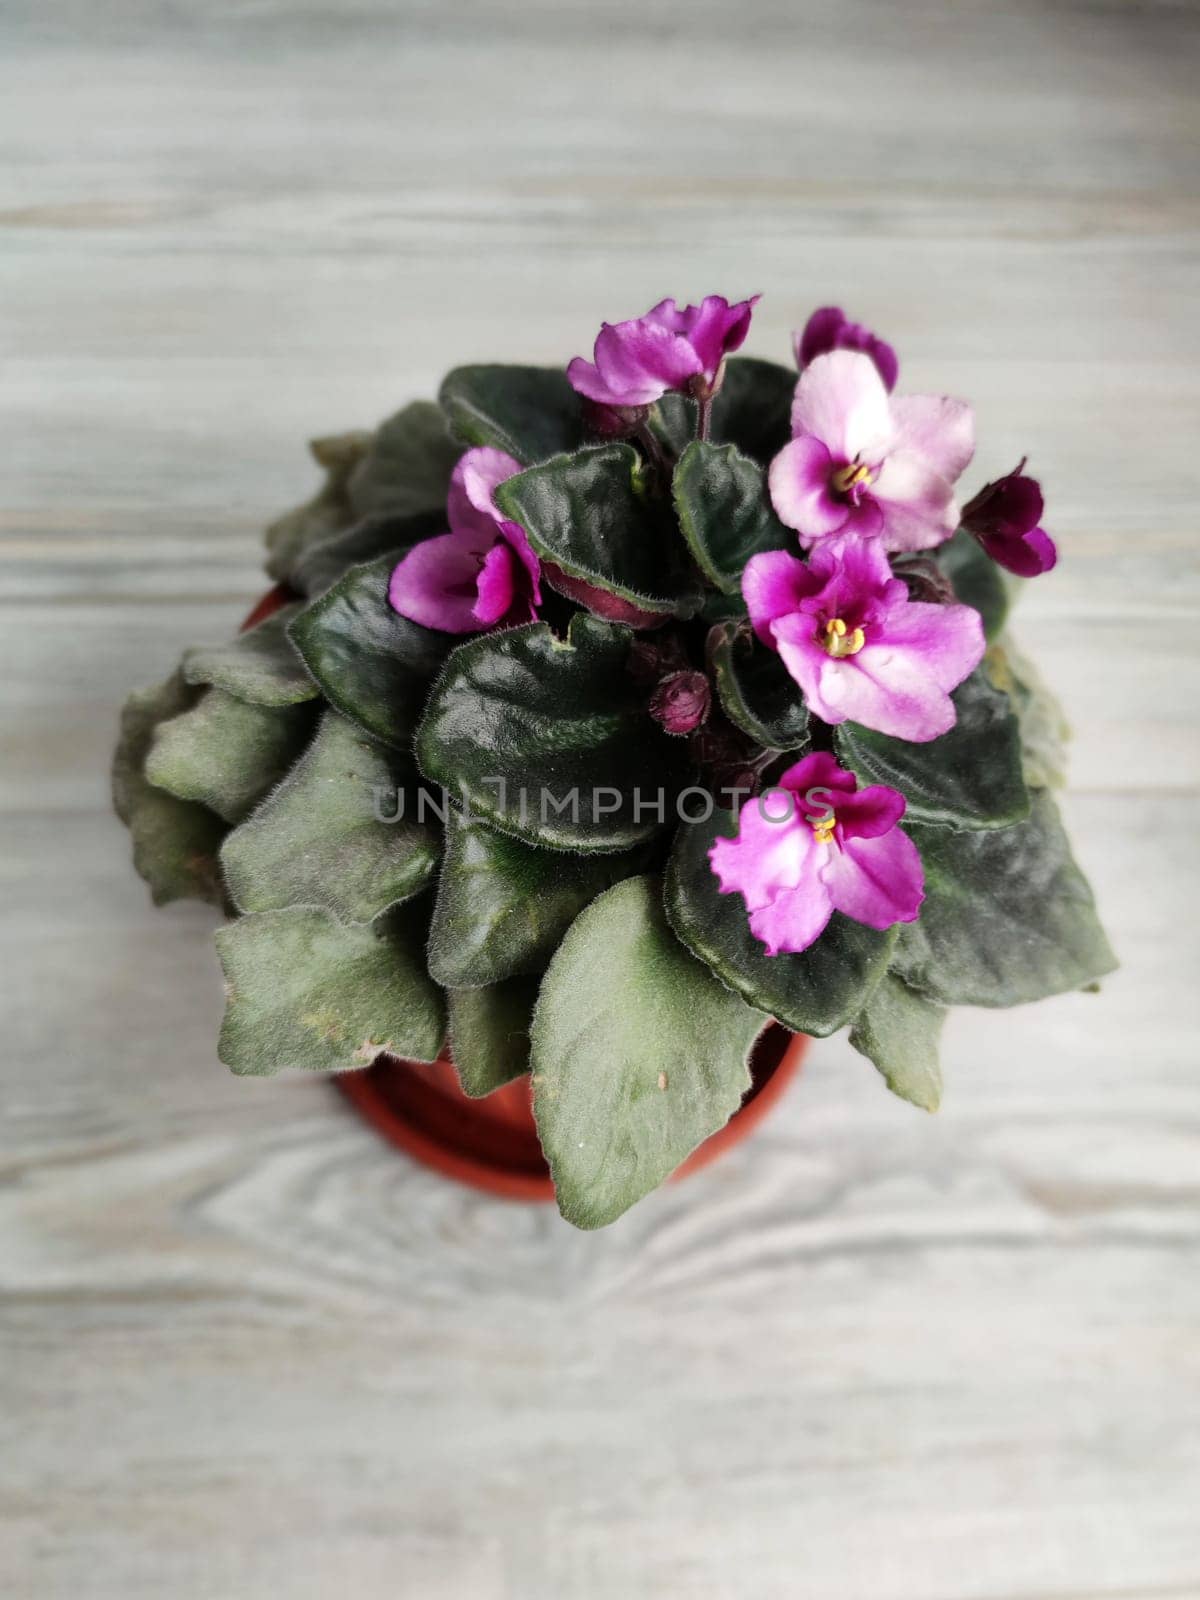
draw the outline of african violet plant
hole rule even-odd
[[[490,365],[453,370],[436,405],[417,401],[378,428],[315,443],[327,480],[316,498],[269,528],[267,569],[288,602],[227,645],[188,650],[171,680],[129,700],[114,769],[115,800],[156,903],[196,894],[230,913],[217,937],[229,998],[218,1053],[236,1073],[354,1069],[385,1053],[430,1062],[449,1043],[466,1093],[481,1096],[531,1069],[536,1118],[564,1215],[583,1227],[609,1222],[663,1179],[740,1104],[751,1046],[768,1019],[815,1036],[844,1027],[898,1095],[931,1110],[939,1103],[938,1034],[948,1005],[1004,1007],[1091,984],[1114,964],[1051,796],[1061,777],[1061,716],[1001,631],[1015,584],[1055,564],[1038,485],[1018,467],[958,507],[955,487],[974,454],[972,410],[959,400],[893,394],[899,367],[892,347],[833,308],[817,311],[795,343],[798,370],[732,355],[744,342],[755,303],[712,298],[601,328],[593,357],[560,369]]]

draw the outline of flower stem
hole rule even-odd
[[[701,441],[709,441],[710,427],[712,404],[713,398],[711,394],[698,399],[697,403],[698,407],[697,438]]]

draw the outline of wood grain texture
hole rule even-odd
[[[7,467],[0,495],[0,969],[4,1022],[0,1135],[0,1590],[16,1597],[430,1600],[1194,1600],[1200,1593],[1200,1015],[1196,988],[1200,667],[1197,11],[1189,5],[745,0],[470,3],[5,0],[0,7],[0,417]],[[598,319],[712,289],[765,292],[751,348],[782,359],[794,320],[835,296],[897,341],[908,386],[970,393],[980,410],[980,477],[1008,469],[1025,450],[1046,482],[1063,564],[1024,597],[1018,629],[1078,728],[1067,815],[1124,964],[1101,994],[949,1020],[944,1111],[930,1119],[893,1100],[843,1040],[821,1041],[785,1107],[748,1147],[597,1235],[445,1185],[381,1146],[321,1081],[233,1081],[213,1055],[221,1005],[210,914],[193,906],[152,913],[107,806],[105,770],[120,697],[168,669],[185,643],[222,636],[259,590],[257,528],[311,486],[305,437],[379,419],[465,358],[560,360],[586,347]]]

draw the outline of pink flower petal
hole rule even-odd
[[[489,551],[477,576],[477,596],[473,611],[478,626],[482,628],[491,627],[503,620],[511,610],[518,595],[518,574],[521,569],[517,558],[510,545],[498,540]]]
[[[648,404],[660,398],[667,390],[685,386],[689,378],[702,370],[699,359],[687,339],[655,324],[635,320],[617,325],[604,325],[596,341],[595,352],[596,368],[608,391],[607,397],[592,394],[590,398],[606,398],[611,403],[630,405]]]
[[[388,601],[396,612],[427,627],[453,633],[476,632],[483,626],[475,616],[478,575],[489,545],[470,529],[433,537],[418,544],[401,560],[390,575]]]
[[[813,582],[809,570],[802,561],[782,551],[760,553],[750,558],[743,571],[742,590],[751,621],[760,639],[774,648],[771,625],[775,620],[798,611],[803,600],[820,585]]]
[[[834,907],[828,890],[815,875],[798,888],[781,893],[770,905],[753,910],[748,917],[752,933],[765,945],[769,957],[786,953],[800,953],[811,946],[822,933],[830,920]]]
[[[882,515],[882,540],[888,550],[911,551],[934,547],[951,537],[958,525],[959,512],[951,483],[923,458],[910,451],[896,450],[884,461],[870,491]]]
[[[825,847],[828,853],[820,869],[821,880],[836,909],[857,921],[879,929],[916,919],[924,896],[924,876],[920,856],[911,839],[897,826],[875,837],[851,837],[842,844]]]
[[[499,484],[524,470],[521,464],[505,452],[491,447],[476,447],[466,451],[456,465],[452,474],[447,502],[447,515],[451,529],[455,531],[466,528],[487,529],[491,538],[501,517],[494,501],[494,491]]]
[[[967,403],[949,397],[912,395],[895,397],[890,404],[896,431],[896,447],[920,456],[935,471],[953,485],[970,462],[975,450],[974,413]]]
[[[848,501],[836,499],[831,488],[831,479],[837,465],[822,439],[809,435],[794,439],[777,454],[771,463],[768,475],[770,498],[777,514],[784,525],[798,532],[804,541],[812,541],[837,532],[847,524],[851,509]]]
[[[837,350],[816,359],[801,375],[797,385],[792,410],[792,428],[794,435],[812,435],[821,440],[833,457],[844,464],[859,457],[870,466],[882,460],[893,443],[894,433],[888,394],[877,369],[869,357],[856,352]]]

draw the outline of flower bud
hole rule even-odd
[[[674,672],[661,681],[650,700],[650,713],[668,733],[679,735],[691,733],[705,721],[709,712],[711,696],[709,681],[703,673],[692,670]]]

